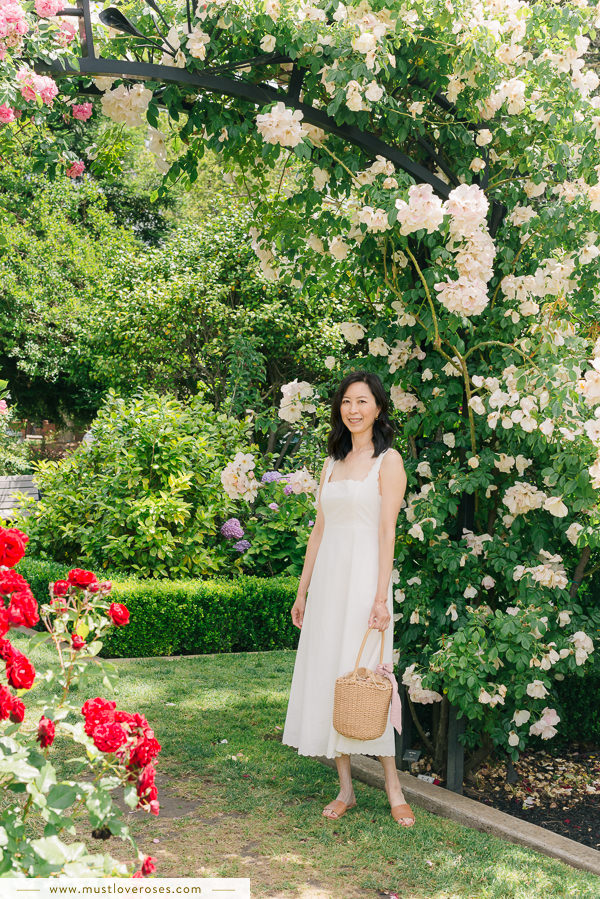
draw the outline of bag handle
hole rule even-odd
[[[370,632],[378,629],[374,628],[367,628],[366,632],[359,650],[354,669],[353,673],[355,674],[359,666],[359,662],[365,645]],[[380,656],[379,663],[382,664],[383,662],[384,646],[384,631],[380,631],[381,636],[380,649]]]

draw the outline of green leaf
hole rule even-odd
[[[77,799],[79,794],[77,788],[68,784],[57,784],[50,789],[47,798],[47,805],[54,809],[64,810],[73,804]]]

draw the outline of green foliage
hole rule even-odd
[[[312,524],[317,514],[313,496],[305,493],[285,495],[281,481],[261,485],[259,494],[248,515],[239,512],[240,523],[244,529],[244,538],[250,542],[250,546],[238,559],[237,563],[243,572],[264,576],[271,576],[280,574],[299,577],[303,566],[306,547]],[[277,503],[278,509],[270,508],[270,503]],[[231,549],[232,554],[239,555],[235,550]]]
[[[88,566],[155,577],[203,575],[220,571],[225,558],[215,539],[218,526],[230,505],[220,483],[220,473],[231,455],[247,438],[247,425],[223,413],[217,413],[199,394],[185,404],[171,397],[140,391],[127,401],[110,392],[91,429],[92,442],[81,444],[70,456],[58,462],[40,462],[36,467],[36,480],[43,496],[41,502],[32,504],[23,525],[30,537],[32,552],[68,562],[78,558]]]
[[[98,185],[88,180],[75,184],[64,178],[53,182],[41,175],[32,175],[25,161],[17,159],[11,163],[5,159],[0,177],[0,373],[9,380],[13,396],[22,415],[59,420],[62,416],[88,419],[99,403],[102,391],[90,368],[83,364],[80,342],[87,325],[90,303],[98,301],[115,276],[120,277],[124,255],[134,256],[141,248],[130,231],[117,226]]]
[[[290,609],[294,600],[297,585],[294,578],[276,578],[266,579],[242,576],[233,580],[147,581],[120,581],[115,583],[113,595],[128,606],[131,616],[129,627],[113,631],[104,644],[102,655],[120,657],[231,652],[293,648],[296,640],[296,630],[291,622]]]
[[[11,397],[7,390],[7,382],[0,379],[0,402],[2,406],[0,410],[0,476],[23,473],[30,470],[29,454],[26,444],[15,436],[12,430],[16,417],[14,407],[8,406],[7,400]]]
[[[103,640],[102,657],[128,657],[251,651],[294,648],[298,632],[291,622],[290,611],[296,593],[297,581],[291,577],[264,578],[248,576],[241,576],[234,579],[181,580],[173,581],[163,580],[113,579],[112,600],[126,605],[131,615],[128,627],[114,628]],[[48,582],[65,578],[69,567],[61,563],[25,558],[19,563],[18,570],[28,581],[36,598],[47,597]]]

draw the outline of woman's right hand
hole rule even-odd
[[[293,624],[299,628],[303,627],[302,626],[304,616],[306,601],[305,597],[297,597],[291,609],[291,615]]]

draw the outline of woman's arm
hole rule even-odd
[[[379,563],[377,588],[368,626],[384,631],[390,622],[390,615],[387,606],[388,589],[393,567],[397,518],[402,505],[407,484],[407,479],[401,455],[395,449],[390,449],[381,464],[380,475],[382,495],[379,530]]]
[[[324,518],[321,506],[321,494],[325,478],[325,474],[327,467],[327,459],[323,466],[320,479],[316,518],[307,545],[304,563],[298,587],[296,600],[291,611],[293,623],[298,627],[302,626],[307,591],[310,583],[317,554],[321,541],[324,528]]]

